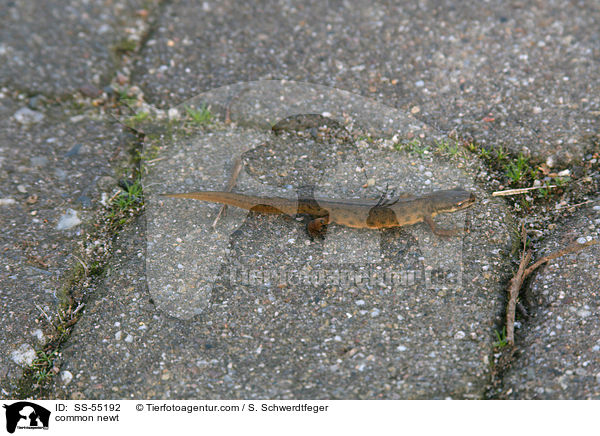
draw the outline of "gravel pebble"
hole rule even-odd
[[[68,209],[61,217],[58,222],[57,226],[57,230],[67,230],[72,228],[80,224],[81,222],[77,215],[77,211],[72,209]]]
[[[13,115],[16,121],[21,124],[25,125],[30,124],[35,124],[40,122],[44,119],[44,115],[40,112],[32,110],[26,107],[20,109]]]
[[[71,382],[73,378],[73,374],[69,371],[65,370],[66,371],[62,371],[60,375],[61,382],[65,385],[67,385]]]
[[[18,365],[26,366],[24,365],[30,366],[33,362],[37,356],[35,349],[28,343],[24,343],[16,350],[11,353],[11,359]]]

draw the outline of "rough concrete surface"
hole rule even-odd
[[[61,283],[75,259],[72,255],[75,248],[75,241],[83,236],[82,223],[91,219],[98,208],[102,190],[111,190],[116,184],[111,163],[126,154],[120,129],[104,121],[92,120],[63,106],[55,106],[46,111],[33,111],[22,101],[13,103],[15,114],[0,121],[0,177],[2,181],[0,216],[2,231],[0,238],[0,257],[2,264],[0,275],[1,322],[4,327],[0,334],[0,375],[4,381],[19,379],[24,361],[31,365],[34,348],[44,342],[44,333],[48,326],[39,316],[56,312],[61,295]],[[27,114],[29,122],[25,122],[18,114]]]
[[[568,399],[573,398],[600,399],[600,352],[599,291],[598,287],[600,251],[596,245],[587,251],[569,255],[550,262],[533,280],[525,297],[533,309],[532,318],[518,340],[523,350],[504,378],[504,394],[508,398]],[[543,252],[551,252],[580,238],[587,239],[598,238],[600,226],[600,206],[588,206],[558,229],[556,234],[544,244]]]
[[[120,50],[133,50],[143,37],[148,7],[152,7],[154,2],[137,0],[119,1],[94,0],[89,2],[71,1],[47,1],[36,3],[25,0],[3,1],[0,18],[3,24],[0,28],[0,61],[3,65],[0,71],[0,83],[16,90],[45,95],[71,95],[81,88],[100,87],[112,78]]]
[[[565,162],[582,157],[589,144],[587,137],[595,132],[600,112],[600,82],[596,73],[600,67],[599,31],[600,7],[594,1],[580,2],[559,1],[542,3],[425,1],[416,3],[361,2],[304,2],[300,4],[272,1],[241,5],[233,1],[207,2],[193,15],[195,1],[167,3],[154,33],[141,53],[142,58],[135,72],[136,80],[156,104],[170,106],[205,90],[251,79],[288,79],[328,85],[376,98],[383,103],[418,113],[419,118],[443,131],[461,130],[487,145],[502,145],[517,152],[532,153],[541,159],[553,158]]]
[[[380,398],[598,398],[600,394],[600,354],[597,281],[598,246],[549,262],[525,284],[514,349],[499,348],[495,331],[502,331],[506,287],[519,259],[518,222],[525,220],[536,259],[577,240],[598,239],[600,76],[600,9],[595,1],[504,2],[327,2],[139,1],[120,0],[79,2],[4,1],[0,9],[0,354],[0,398],[41,395],[51,398],[318,398],[325,399]],[[159,192],[224,188],[236,154],[245,162],[236,191],[298,197],[300,186],[315,185],[319,195],[378,198],[386,187],[415,194],[461,185],[478,195],[478,202],[467,211],[435,217],[439,225],[465,227],[463,235],[449,240],[433,235],[425,224],[381,232],[330,225],[325,241],[311,241],[300,220],[230,209],[215,231],[207,230],[219,209],[215,204],[160,198]],[[108,250],[92,286],[73,290],[73,299],[85,305],[57,349],[52,376],[42,390],[25,370],[53,336],[66,282],[77,266],[97,259],[83,258],[77,247],[106,222],[106,202],[117,193],[117,181],[142,171],[146,210],[96,243]],[[426,267],[432,259],[440,266],[461,267],[459,284],[399,287],[380,282],[362,288],[344,284],[251,282],[231,274],[242,269],[310,271],[373,266],[380,272]],[[558,172],[571,178],[547,196],[492,197],[491,192],[510,187],[505,161],[494,162],[481,153],[439,154],[423,148],[419,140],[435,141],[455,134],[481,149],[504,148],[515,160],[521,152],[544,182],[555,183]],[[322,138],[317,128],[277,135],[268,128],[283,117],[280,106],[289,114],[318,113],[338,121],[388,127],[355,135],[352,143]],[[219,118],[234,124],[179,125],[190,103],[208,103]],[[149,111],[148,125],[135,134],[116,122],[109,112],[124,121],[138,111]],[[297,83],[306,83],[313,90],[292,106]],[[187,288],[188,304],[177,286],[189,279],[198,284]],[[361,121],[358,108],[370,109]]]

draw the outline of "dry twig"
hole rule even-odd
[[[88,267],[84,261],[74,254],[71,255],[81,264],[84,269],[86,277],[89,273],[89,271]]]
[[[527,267],[531,259],[531,251],[525,249],[526,243],[526,233],[524,223],[521,230],[521,238],[523,246],[523,250],[518,270],[514,277],[509,281],[508,292],[509,300],[507,305],[506,316],[506,340],[509,345],[514,345],[514,331],[515,311],[517,304],[517,299],[521,288],[525,279],[541,265],[567,254],[577,252],[589,246],[597,244],[598,240],[593,240],[580,244],[576,242],[558,251],[542,257],[531,265]]]
[[[567,208],[573,208],[588,204],[596,202],[598,202],[598,200],[589,200],[583,202],[571,205],[565,205],[554,209],[555,211]]]
[[[44,310],[37,304],[35,304],[36,308],[42,313],[48,322],[51,326],[55,327],[54,322],[53,324],[52,320]]]
[[[505,196],[521,194],[526,193],[533,190],[548,188],[555,188],[558,186],[554,185],[549,185],[547,186],[538,186],[526,188],[511,189],[507,190],[500,191],[496,191],[492,193],[492,196]]]

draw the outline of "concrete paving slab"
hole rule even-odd
[[[63,275],[76,261],[73,254],[76,249],[76,241],[85,235],[84,223],[93,217],[101,199],[99,184],[106,176],[116,183],[111,166],[127,157],[119,128],[110,123],[90,119],[64,106],[54,106],[41,111],[31,111],[21,102],[11,102],[16,109],[12,116],[0,120],[0,257],[2,267],[0,273],[0,323],[3,327],[0,334],[0,388],[3,395],[7,394],[21,375],[23,366],[27,366],[35,355],[34,350],[46,341],[45,334],[48,328],[44,313],[51,317],[55,314],[61,295]]]
[[[25,0],[5,1],[0,12],[0,62],[3,66],[0,70],[0,84],[22,92],[37,93],[45,95],[71,95],[81,87],[93,85],[101,88],[109,83],[117,64],[119,50],[133,50],[142,38],[147,26],[148,9],[155,7],[158,2],[154,0],[110,1],[96,0],[83,2],[77,1],[54,1],[32,2]]]
[[[485,271],[506,269],[506,253],[510,248],[510,219],[500,202],[486,197],[470,180],[468,164],[447,165],[432,158],[417,159],[388,148],[366,143],[349,147],[360,159],[353,160],[343,143],[288,133],[275,137],[267,130],[244,124],[203,129],[172,139],[161,135],[159,153],[145,175],[147,249],[145,255],[142,223],[123,235],[116,250],[122,251],[61,353],[61,368],[70,384],[56,383],[55,396],[71,398],[294,398],[483,398],[489,378],[491,344],[502,303],[502,277]],[[218,207],[188,200],[170,205],[156,194],[170,190],[221,186],[235,154],[240,153],[249,164],[235,189],[263,188],[263,192],[285,191],[285,185],[317,180],[317,189],[328,195],[362,193],[365,175],[355,169],[362,159],[376,181],[389,180],[405,188],[433,189],[449,183],[463,184],[483,198],[469,213],[440,221],[447,227],[469,221],[470,233],[455,239],[436,237],[423,224],[398,231],[349,230],[333,225],[323,242],[309,241],[300,222],[230,209],[214,231],[209,229]],[[435,267],[449,268],[464,264],[462,279],[425,284],[421,275]],[[414,270],[416,280],[392,281],[393,273]],[[360,274],[359,282],[348,277],[331,282],[337,271]],[[329,162],[335,142],[339,159]],[[287,271],[275,278],[264,273]],[[141,279],[146,272],[148,289]],[[268,106],[258,101],[254,108]],[[158,145],[148,140],[147,148]],[[490,242],[498,247],[490,252]]]

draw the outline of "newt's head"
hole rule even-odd
[[[457,211],[471,206],[476,200],[476,198],[474,194],[461,188],[455,188],[450,190],[442,190],[434,192],[430,195],[431,202],[435,213],[445,213]]]

